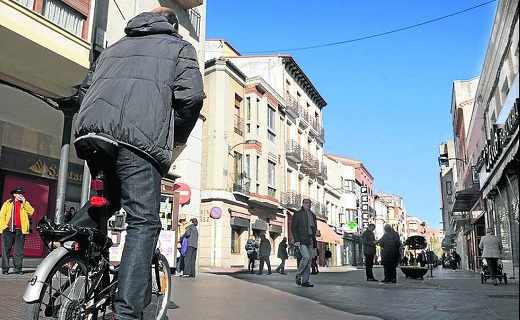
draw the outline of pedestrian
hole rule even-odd
[[[455,270],[459,268],[461,259],[460,255],[455,251],[457,250],[453,250],[452,254],[451,265],[452,270]]]
[[[418,254],[417,258],[417,262],[420,267],[425,267],[427,261],[426,260],[426,256],[424,250],[423,250]]]
[[[384,268],[384,278],[380,283],[396,283],[396,279],[397,275],[396,268],[397,268],[400,256],[400,251],[402,244],[398,233],[394,231],[391,225],[387,224],[384,227],[385,234],[375,243],[382,248],[381,257],[381,263]]]
[[[317,263],[319,256],[320,253],[317,247],[317,242],[318,241],[314,240],[313,249],[313,257],[311,263],[311,274],[313,275],[317,275],[319,272],[318,264]]]
[[[481,238],[479,245],[479,247],[482,251],[482,258],[486,259],[487,264],[490,275],[493,285],[497,286],[497,267],[498,261],[501,257],[503,247],[501,238],[493,234],[493,228],[486,228],[486,235]]]
[[[376,253],[376,241],[374,232],[376,225],[371,222],[361,236],[362,241],[363,245],[363,251],[365,258],[365,272],[367,281],[378,281],[374,278],[373,271],[374,257]]]
[[[30,233],[30,227],[29,218],[33,215],[35,210],[26,199],[24,195],[25,191],[22,186],[17,186],[10,193],[12,197],[4,202],[0,210],[0,229],[2,236],[2,274],[9,274],[9,268],[10,252],[14,245],[13,267],[14,273],[23,274],[22,265],[23,267],[23,254],[25,239],[25,235]]]
[[[251,236],[251,237],[247,242],[245,247],[248,259],[248,272],[249,270],[252,275],[254,272],[255,264],[255,260],[258,259],[258,251],[257,253],[258,248],[258,244],[256,241],[254,236]]]
[[[325,257],[325,266],[327,267],[331,267],[332,253],[329,247],[327,245],[325,252],[324,259]]]
[[[300,253],[302,257],[297,269],[295,279],[295,283],[304,287],[313,287],[314,285],[309,282],[310,278],[310,270],[314,245],[317,236],[321,236],[317,227],[317,219],[315,214],[310,210],[311,204],[311,200],[307,198],[303,200],[301,209],[295,212],[292,219],[291,230],[294,240],[294,245],[299,248]]]
[[[259,262],[259,270],[258,275],[262,275],[264,266],[264,263],[267,264],[268,270],[267,275],[270,275],[272,273],[271,271],[270,256],[271,250],[271,246],[270,242],[266,237],[265,233],[261,233],[260,235],[260,239],[261,239],[258,252]]]
[[[182,276],[185,268],[185,258],[188,246],[188,240],[186,237],[182,237],[179,241],[180,245],[180,248],[178,248],[179,253],[179,257],[177,259],[176,267],[175,276]]]
[[[275,270],[277,272],[281,274],[285,275],[285,262],[288,258],[287,245],[287,238],[285,237],[284,236],[278,247],[277,256],[280,260],[281,258],[281,262],[279,265]]]
[[[70,222],[75,215],[76,214],[76,210],[75,207],[71,206],[67,212],[66,211],[65,218],[65,223],[66,223]]]
[[[179,35],[179,20],[171,8],[160,7],[148,12],[143,12],[129,20],[124,30],[126,36],[102,51],[92,66],[81,86],[78,95],[80,106],[75,125],[75,146],[78,157],[87,161],[92,176],[96,176],[99,168],[94,167],[93,155],[108,154],[103,160],[103,172],[106,177],[109,201],[109,215],[123,207],[126,213],[127,233],[121,259],[114,308],[114,317],[120,319],[139,319],[143,317],[144,302],[149,300],[149,290],[142,290],[150,285],[150,264],[162,226],[159,218],[161,191],[161,178],[169,172],[173,161],[172,152],[176,146],[184,146],[199,117],[205,93],[195,48]],[[96,208],[90,207],[88,203],[78,211],[71,223],[78,226],[97,227]]]
[[[191,224],[186,229],[185,233],[183,235],[184,238],[187,238],[187,247],[184,260],[184,272],[183,277],[195,277],[196,273],[196,259],[198,244],[198,237],[199,233],[197,228],[198,222],[197,218],[193,218],[190,220]]]
[[[161,190],[161,178],[169,172],[173,161],[172,150],[184,146],[199,117],[205,96],[195,48],[179,35],[179,20],[171,8],[160,7],[148,12],[141,13],[129,20],[125,30],[126,36],[102,51],[81,85],[78,95],[80,106],[75,125],[75,146],[78,157],[87,160],[92,176],[96,176],[98,168],[93,167],[92,154],[109,154],[104,159],[104,173],[107,179],[109,215],[123,207],[126,213],[127,233],[121,260],[114,304],[114,317],[120,319],[142,319],[145,300],[149,302],[150,292],[144,289],[151,284],[150,262],[154,253],[162,225],[159,217]],[[86,203],[78,212],[71,223],[78,226],[97,227],[96,209]]]

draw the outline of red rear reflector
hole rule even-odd
[[[92,179],[91,181],[91,185],[93,190],[98,191],[103,190],[104,184],[103,186],[103,181],[99,179]]]
[[[77,241],[74,245],[74,251],[78,251],[80,249],[80,245]]]
[[[101,207],[106,205],[108,200],[103,197],[99,196],[93,196],[90,200],[90,204],[95,207]]]

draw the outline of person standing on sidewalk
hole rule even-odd
[[[260,240],[259,250],[258,254],[260,262],[259,263],[259,270],[258,275],[262,275],[263,271],[264,263],[266,263],[268,268],[267,276],[268,275],[272,274],[271,269],[270,259],[271,247],[270,241],[266,238],[266,236],[264,233],[260,234],[261,242]]]
[[[486,259],[487,264],[492,281],[495,286],[497,285],[497,279],[496,279],[498,259],[501,259],[501,254],[503,247],[501,238],[497,236],[493,235],[493,228],[486,228],[486,235],[481,238],[479,245],[479,247],[482,251],[482,258]]]
[[[376,253],[376,241],[375,236],[373,232],[375,229],[375,224],[371,223],[363,233],[361,237],[363,245],[363,251],[365,258],[365,270],[367,281],[378,281],[374,278],[373,271],[374,257]]]
[[[287,245],[287,239],[288,238],[284,237],[278,247],[277,256],[281,261],[280,265],[275,269],[275,271],[281,274],[285,275],[285,262],[288,258]]]
[[[10,192],[12,197],[3,204],[0,210],[0,231],[2,235],[2,274],[8,274],[9,268],[9,254],[14,245],[14,252],[13,261],[14,273],[23,274],[22,267],[25,237],[30,231],[29,217],[33,215],[35,210],[24,197],[25,190],[20,185]]]
[[[324,256],[325,260],[325,266],[327,267],[331,267],[332,265],[332,253],[329,247],[327,245]]]
[[[309,282],[310,276],[310,269],[313,256],[314,243],[317,236],[321,236],[317,227],[317,219],[315,214],[310,210],[311,204],[311,200],[307,198],[303,200],[301,209],[299,210],[293,215],[291,229],[295,243],[293,244],[299,248],[302,257],[297,269],[295,279],[295,283],[304,287],[313,287],[314,285]]]
[[[376,245],[380,245],[382,249],[381,258],[381,262],[384,267],[384,278],[380,283],[396,283],[396,279],[397,275],[396,269],[398,265],[400,255],[400,251],[402,244],[398,233],[394,231],[391,225],[385,224],[384,228],[385,234],[377,242],[376,240]]]
[[[258,250],[258,245],[253,235],[251,237],[247,242],[245,246],[246,251],[248,259],[248,272],[249,270],[252,275],[254,272],[255,265],[255,261],[258,257],[258,255],[257,248]]]
[[[191,224],[186,229],[186,230],[182,237],[187,238],[187,246],[184,263],[184,277],[195,277],[196,273],[196,259],[198,244],[198,229],[196,228],[198,224],[198,221],[195,217],[190,220]]]

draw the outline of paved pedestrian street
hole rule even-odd
[[[168,319],[198,320],[202,319],[223,320],[245,319],[252,320],[280,320],[323,319],[371,320],[380,319],[396,320],[417,319],[425,320],[430,319],[499,319],[508,320],[519,319],[519,287],[517,279],[509,279],[508,285],[500,284],[494,287],[491,283],[481,284],[480,274],[461,270],[455,271],[438,267],[426,275],[423,280],[407,278],[398,270],[398,282],[394,284],[383,284],[365,281],[364,270],[351,267],[320,268],[320,273],[311,277],[311,281],[316,286],[312,288],[298,287],[294,282],[294,269],[288,269],[289,274],[255,275],[236,269],[202,268],[196,278],[173,277],[172,301],[168,313]],[[22,294],[32,271],[28,269],[25,275],[0,275],[0,320],[19,320],[22,316],[23,305]],[[376,278],[381,279],[383,269],[377,266],[374,270]]]

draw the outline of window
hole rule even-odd
[[[276,114],[276,110],[269,105],[268,104],[267,113],[267,121],[268,137],[269,141],[274,142],[275,140],[275,124]]]
[[[247,97],[246,100],[246,120],[249,121],[251,120],[251,102],[250,97]]]
[[[57,0],[45,0],[43,8],[43,16],[49,20],[56,24],[75,35],[81,38],[83,27],[84,17],[80,13],[68,6],[62,2]]]
[[[452,193],[452,182],[450,181],[446,181],[446,191],[447,195],[451,195]]]
[[[274,187],[276,184],[276,176],[275,178],[276,165],[275,163],[269,160],[268,163],[268,185]]]
[[[200,36],[200,26],[201,16],[196,9],[189,9],[189,16],[190,22],[197,36]]]
[[[349,180],[345,179],[344,182],[344,192],[348,192],[350,193],[355,192],[355,181],[353,180]]]
[[[231,253],[240,253],[241,247],[240,236],[241,232],[241,228],[237,227],[232,227],[231,232]]]

